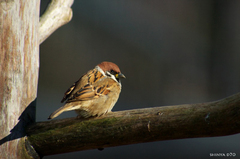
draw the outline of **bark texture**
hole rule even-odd
[[[1,159],[32,158],[28,154],[28,150],[26,149],[24,136],[26,135],[25,128],[28,124],[35,122],[35,104],[37,91],[39,64],[39,40],[38,36],[39,26],[39,13],[40,1],[36,0],[32,1],[28,0],[5,0],[0,2],[0,74],[0,131],[1,129],[0,138],[0,153]]]
[[[206,103],[179,105],[130,110],[113,112],[101,117],[84,120],[75,118],[71,118],[59,120],[55,120],[44,122],[39,122],[29,127],[27,131],[28,139],[37,152],[43,156],[90,149],[94,149],[108,147],[155,141],[202,137],[207,137],[222,136],[240,133],[240,93],[231,96],[219,101]]]

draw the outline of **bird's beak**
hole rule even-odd
[[[115,75],[117,79],[118,78],[126,78],[124,74],[120,73],[119,73]]]

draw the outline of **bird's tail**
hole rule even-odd
[[[58,116],[62,113],[66,111],[68,111],[73,110],[78,108],[74,106],[71,105],[73,104],[68,103],[66,104],[55,111],[48,117],[48,119],[52,119]]]

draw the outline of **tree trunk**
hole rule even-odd
[[[0,153],[1,159],[31,158],[28,154],[25,145],[25,127],[29,124],[35,121],[35,111],[38,79],[39,63],[39,41],[38,37],[39,27],[39,16],[40,0],[5,0],[0,2],[0,74],[0,131],[1,129],[0,138]]]

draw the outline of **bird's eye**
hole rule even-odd
[[[117,73],[113,70],[111,70],[110,73],[114,75]]]

